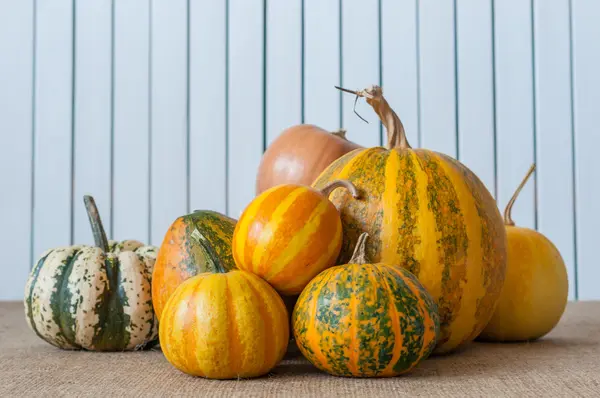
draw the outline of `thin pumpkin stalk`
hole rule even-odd
[[[92,232],[96,246],[100,248],[105,252],[109,252],[109,246],[108,241],[103,224],[100,217],[98,209],[96,205],[93,197],[89,195],[84,195],[84,203],[88,216],[91,226]]]
[[[517,188],[507,205],[504,212],[504,224],[508,226],[514,226],[515,224],[512,218],[512,210],[513,206],[521,191],[535,170],[536,166],[534,162],[530,167],[526,175]]]
[[[368,262],[366,254],[366,243],[369,236],[368,232],[363,232],[359,237],[352,256],[348,264],[357,264],[361,265],[363,264],[367,264]]]
[[[399,117],[393,110],[383,95],[381,87],[374,85],[361,91],[354,91],[335,86],[339,90],[353,94],[358,97],[364,97],[369,105],[373,107],[387,131],[387,148],[410,149],[411,147],[408,143],[404,127]]]
[[[360,197],[358,190],[354,184],[347,180],[334,180],[321,189],[319,192],[326,197],[329,198],[330,194],[336,189],[342,187],[347,189],[356,200]]]

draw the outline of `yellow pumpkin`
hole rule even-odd
[[[561,318],[566,306],[568,294],[568,277],[564,262],[558,250],[552,242],[542,234],[534,230],[516,226],[511,217],[512,206],[529,177],[536,168],[533,164],[528,173],[507,205],[504,215],[507,235],[508,254],[507,261],[507,272],[504,286],[497,306],[490,321],[479,337],[480,340],[493,341],[524,341],[538,339],[551,331]]]
[[[441,153],[425,149],[414,149],[408,144],[402,123],[383,96],[381,88],[374,86],[353,94],[365,97],[379,116],[386,128],[388,136],[388,148],[380,147],[354,150],[335,161],[318,177],[312,186],[318,189],[339,178],[352,182],[361,194],[357,200],[342,190],[334,191],[329,198],[342,214],[343,240],[338,263],[348,263],[359,236],[365,232],[369,233],[371,245],[367,246],[368,257],[375,263],[380,262],[405,268],[417,277],[437,302],[440,316],[440,335],[435,351],[439,353],[449,352],[475,339],[487,324],[499,298],[505,275],[506,247],[506,235],[501,215],[493,197],[475,174],[459,161]]]
[[[159,325],[159,335],[162,351],[169,362],[181,371],[192,375],[215,379],[251,378],[266,374],[280,362],[286,351],[289,339],[289,318],[285,304],[275,290],[267,283],[255,275],[245,271],[234,270],[226,273],[202,273],[187,280],[177,287],[165,305]]]

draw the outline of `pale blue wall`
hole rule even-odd
[[[263,150],[285,127],[302,122],[313,123],[328,129],[347,128],[349,138],[363,145],[379,145],[382,141],[380,124],[368,106],[359,102],[358,111],[371,123],[365,124],[352,113],[353,96],[341,96],[334,84],[356,89],[379,83],[406,125],[410,143],[456,156],[478,174],[503,207],[531,163],[536,161],[539,171],[521,195],[513,216],[523,226],[538,228],[557,244],[569,268],[571,298],[600,299],[595,226],[600,224],[600,188],[597,182],[598,115],[600,111],[600,2],[593,0],[227,0],[86,0],[0,0],[0,132],[4,150],[0,160],[0,299],[20,299],[31,263],[47,248],[74,242],[88,243],[92,240],[82,202],[84,192],[95,195],[109,233],[117,239],[134,238],[158,244],[172,220],[191,209],[210,208],[237,216],[254,194],[255,173]]]

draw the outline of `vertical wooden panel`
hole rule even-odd
[[[151,53],[151,181],[151,242],[156,245],[160,244],[171,223],[178,217],[186,213],[188,196],[187,189],[187,66],[187,0],[177,0],[175,1],[153,1],[151,9],[152,48]]]
[[[302,119],[302,0],[289,0],[287,1],[267,1],[267,12],[266,17],[267,31],[266,46],[267,50],[266,79],[266,131],[267,145],[271,143],[284,129],[300,123]]]
[[[531,3],[527,1],[516,0],[494,1],[495,23],[496,116],[497,136],[497,183],[498,188],[497,199],[500,206],[504,207],[534,160],[534,134],[533,93]],[[518,225],[531,228],[535,228],[535,175],[522,192],[513,209],[513,218]]]
[[[38,1],[37,6],[35,85],[34,121],[35,125],[34,168],[34,210],[33,214],[34,232],[33,253],[35,258],[48,248],[72,244],[72,213],[71,209],[72,185],[72,91],[73,65],[73,2],[70,0]]]
[[[381,22],[382,38],[382,86],[385,97],[401,119],[406,131],[409,143],[414,147],[419,147],[418,92],[417,4],[414,0],[381,0],[382,4]]]
[[[458,105],[458,140],[460,160],[479,176],[490,192],[495,196],[495,144],[493,60],[492,17],[491,0],[463,0],[456,3],[457,23],[457,61]]]
[[[600,34],[600,3],[592,0],[572,1],[573,64],[575,147],[575,163],[577,246],[578,297],[585,300],[600,299],[600,291],[597,284],[600,279],[600,271],[596,249],[598,245],[597,228],[600,223],[600,187],[598,183],[597,148],[600,143],[598,132],[598,113],[600,109],[600,45],[598,41]]]
[[[113,230],[115,239],[137,239],[146,242],[149,236],[149,84],[149,0],[137,0],[135,1],[115,1],[114,27],[115,31],[114,56],[114,152]]]
[[[229,43],[228,66],[229,75],[228,88],[228,197],[228,214],[236,219],[255,195],[256,172],[262,155],[264,142],[264,69],[264,25],[263,0],[229,0]]]
[[[420,82],[420,108],[421,146],[425,148],[438,151],[453,157],[457,157],[456,114],[455,45],[454,16],[454,0],[426,0],[419,3]]]
[[[111,2],[104,0],[94,0],[76,3],[75,46],[75,61],[74,144],[75,151],[74,158],[75,165],[74,174],[74,242],[91,244],[93,240],[90,226],[83,202],[83,195],[90,194],[94,196],[107,233],[111,233],[111,131],[112,117],[111,113],[112,11]]]
[[[340,0],[304,0],[305,14],[305,62],[304,69],[305,101],[304,106],[306,123],[314,124],[331,131],[336,130],[341,127],[340,122],[340,92],[333,87],[340,84]],[[349,138],[354,139],[354,133],[349,133]]]
[[[33,23],[34,16],[33,1],[21,1],[17,2],[4,2],[0,14],[0,56],[3,60],[0,64],[0,127],[0,138],[3,143],[10,144],[10,149],[4,151],[0,159],[0,184],[3,194],[0,195],[0,218],[2,222],[2,229],[0,233],[0,250],[3,254],[3,259],[0,263],[0,300],[18,300],[23,298],[23,291],[30,268],[31,220],[32,127],[33,59],[34,28]]]
[[[536,137],[538,188],[538,229],[557,246],[567,266],[569,277],[569,299],[575,299],[575,271],[573,193],[571,93],[569,0],[536,0],[534,9],[536,100]]]
[[[380,85],[379,23],[379,0],[347,0],[342,2],[342,87],[355,90],[364,89],[374,84]],[[381,145],[380,128],[380,123],[379,119],[370,106],[363,100],[359,101],[356,108],[359,114],[370,122],[368,124],[358,118],[353,112],[355,97],[350,94],[343,94],[342,102],[343,127],[348,130],[348,137],[360,145],[371,147]]]
[[[190,209],[210,209],[224,213],[226,212],[226,67],[226,2],[203,1],[190,1],[190,55],[189,87],[190,127]],[[209,188],[210,194],[206,193]]]

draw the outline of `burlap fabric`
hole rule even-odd
[[[53,347],[38,338],[26,325],[22,303],[0,303],[0,397],[38,396],[115,397],[123,396],[150,397],[185,396],[296,397],[367,397],[418,396],[463,397],[503,396],[522,397],[583,396],[600,397],[600,302],[569,303],[566,313],[557,328],[543,340],[534,343],[512,344],[495,344],[473,343],[457,354],[429,358],[409,375],[388,379],[352,379],[333,377],[322,373],[300,358],[286,359],[267,377],[250,380],[215,381],[192,377],[179,372],[168,363],[159,350],[129,353],[108,353],[68,352]]]

